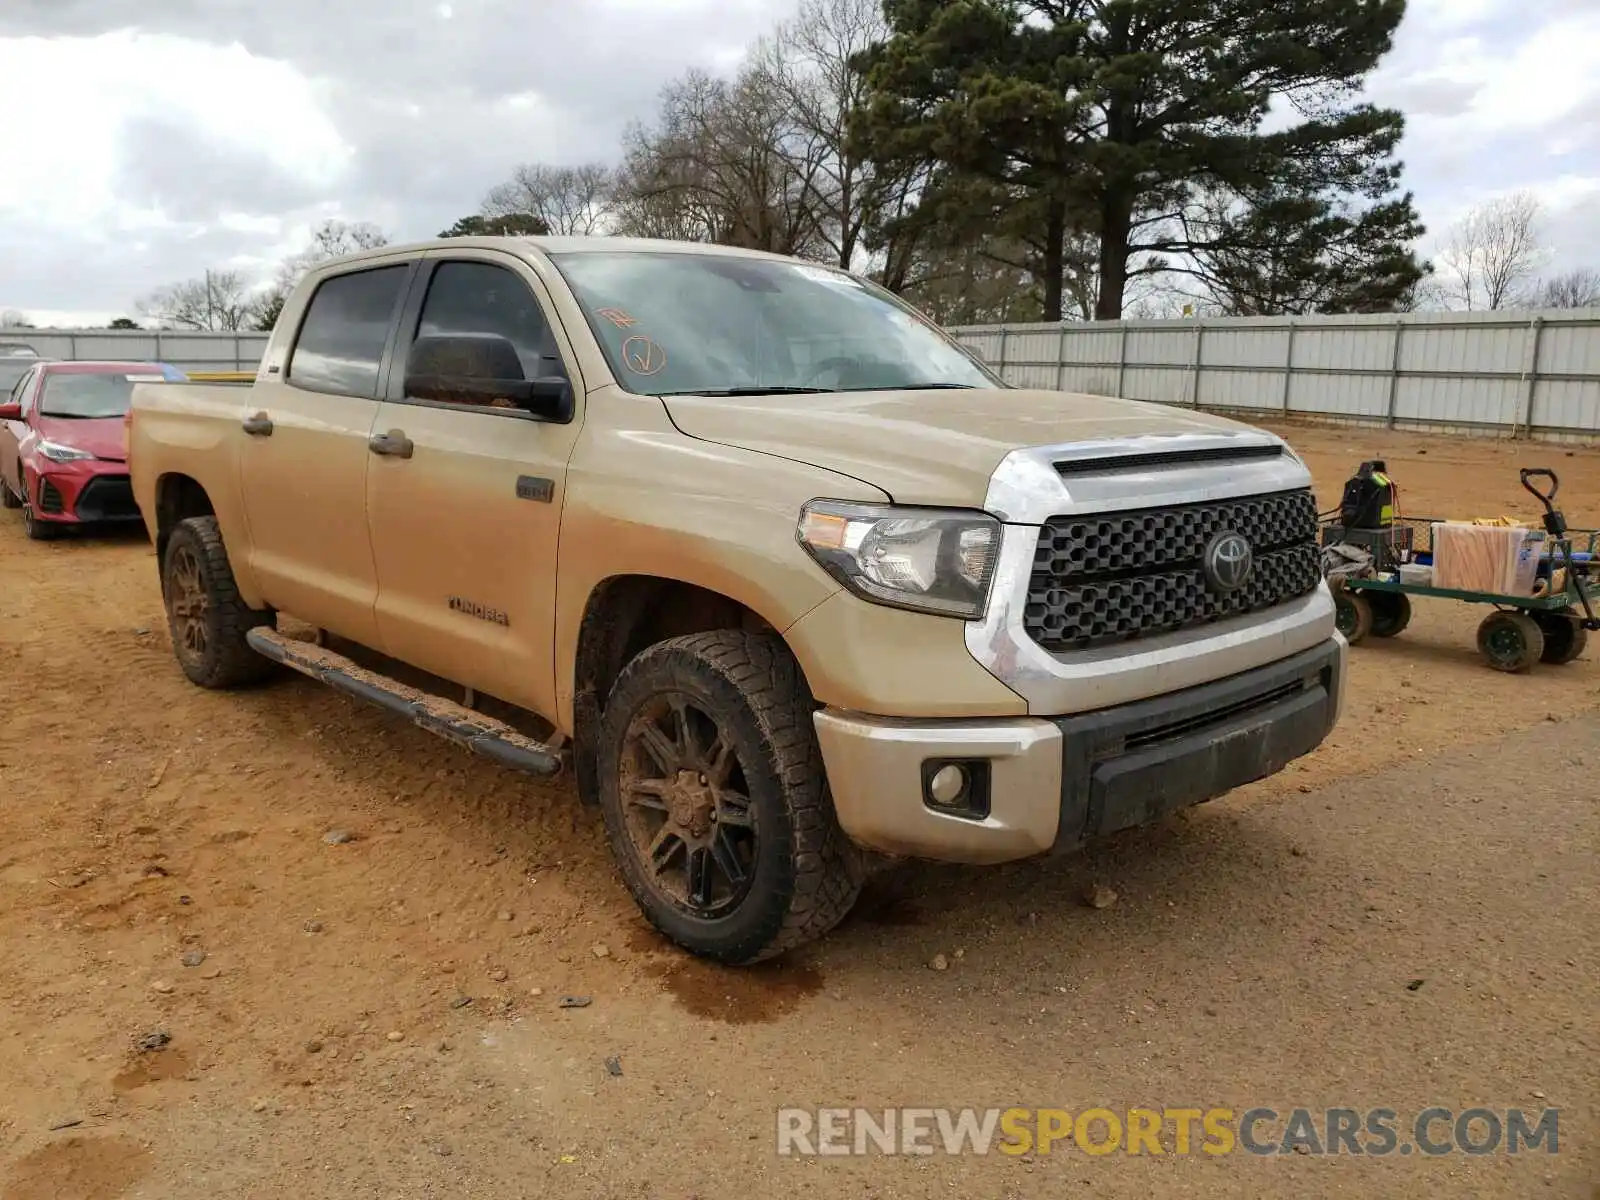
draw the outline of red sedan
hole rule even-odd
[[[21,508],[26,534],[37,541],[51,538],[68,526],[85,523],[137,521],[140,515],[132,495],[126,461],[124,420],[135,383],[184,381],[183,373],[163,364],[116,362],[37,362],[15,384],[8,397],[0,397],[0,502],[7,508]]]

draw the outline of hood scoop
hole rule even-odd
[[[1245,441],[1235,445],[1206,446],[1171,450],[1118,453],[1054,461],[1054,469],[1064,478],[1083,475],[1099,475],[1117,472],[1142,470],[1154,467],[1210,463],[1276,459],[1282,456],[1284,449],[1281,443],[1257,443]]]

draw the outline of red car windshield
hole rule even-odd
[[[127,413],[135,380],[126,372],[52,372],[45,380],[39,407],[40,416],[73,419],[120,418]]]

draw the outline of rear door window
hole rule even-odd
[[[384,348],[410,271],[409,265],[403,264],[330,277],[321,283],[313,296],[290,358],[287,381],[298,388],[375,399]]]

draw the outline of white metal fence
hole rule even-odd
[[[201,333],[181,331],[59,330],[9,329],[0,331],[0,342],[29,344],[41,357],[65,360],[102,360],[168,363],[186,371],[255,371],[270,336],[265,333]]]
[[[1284,415],[1354,423],[1565,440],[1600,440],[1600,310],[1560,313],[1454,313],[1333,317],[1104,322],[961,327],[952,332],[1014,384],[1113,395],[1264,417]],[[199,333],[174,331],[0,330],[0,341],[25,341],[43,356],[67,359],[104,358],[163,361],[190,371],[255,370],[268,339],[265,333]]]
[[[1228,412],[1259,418],[1279,415],[1445,431],[1588,441],[1600,439],[1600,310],[1578,312],[1384,315],[1368,316],[1104,322],[963,327],[950,330],[1013,384],[1119,396]]]

